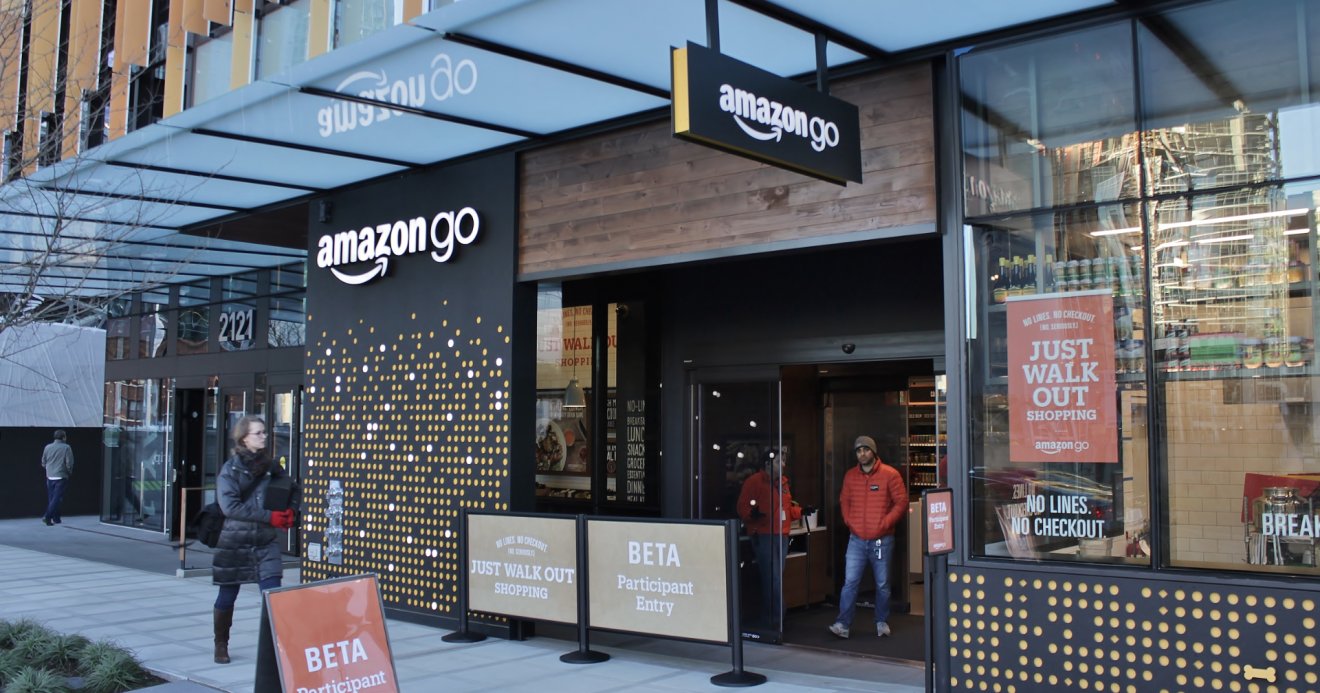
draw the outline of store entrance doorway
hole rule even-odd
[[[181,518],[180,513],[195,514],[204,504],[204,443],[206,399],[206,390],[202,388],[180,388],[175,391],[176,410],[173,425],[175,439],[171,483],[167,492],[171,501],[172,512],[167,533],[171,536],[176,536],[181,522],[186,522],[187,518]],[[178,500],[186,494],[186,509]]]
[[[880,459],[901,474],[913,508],[922,490],[938,483],[943,436],[941,414],[934,398],[934,369],[931,359],[853,364],[802,364],[755,368],[704,369],[692,372],[694,462],[697,468],[694,508],[702,519],[739,518],[743,635],[748,639],[917,661],[925,657],[919,526],[906,519],[898,529],[889,568],[891,638],[877,638],[874,625],[875,583],[868,568],[863,575],[849,639],[837,638],[828,628],[838,617],[848,534],[837,502],[845,474],[856,462],[852,446],[859,434],[874,438]],[[763,509],[759,514],[748,511],[751,498]]]

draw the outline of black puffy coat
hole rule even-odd
[[[213,557],[212,582],[217,585],[247,584],[282,575],[283,563],[278,531],[271,524],[272,511],[264,509],[264,497],[271,478],[286,476],[287,472],[278,464],[270,462],[263,454],[260,458],[236,455],[225,462],[217,478],[217,501],[225,514],[225,522]],[[268,470],[256,475],[252,469],[268,465]]]

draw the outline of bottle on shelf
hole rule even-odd
[[[1038,275],[1036,263],[1036,256],[1033,254],[1029,254],[1026,259],[1024,266],[1024,272],[1021,295],[1028,295],[1038,293]]]
[[[997,304],[1004,303],[1008,294],[1009,280],[1009,268],[1007,258],[1001,256],[998,261],[998,271],[993,277],[991,283],[992,297],[992,301]]]
[[[1009,274],[1010,278],[1008,293],[1009,296],[1019,296],[1025,293],[1025,289],[1024,270],[1021,256],[1014,255],[1012,261]]]
[[[1044,278],[1043,287],[1045,292],[1054,292],[1056,282],[1055,265],[1052,253],[1047,253],[1044,257],[1044,261],[1041,268]]]

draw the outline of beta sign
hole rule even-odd
[[[1114,323],[1111,295],[1106,291],[1010,297],[1007,308],[1009,377],[1010,461],[1019,462],[1113,463],[1118,461],[1118,430],[1115,394]]]
[[[397,693],[399,689],[392,659],[378,585],[374,575],[363,575],[302,585],[265,592],[282,687],[288,693]]]

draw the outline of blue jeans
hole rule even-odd
[[[760,575],[761,597],[761,612],[759,616],[764,624],[777,626],[782,616],[782,576],[785,564],[788,544],[788,536],[762,533],[751,536],[753,550]]]
[[[61,479],[47,479],[48,504],[43,519],[48,519],[56,523],[61,523],[60,507],[68,482],[67,478]]]
[[[221,585],[214,606],[215,609],[223,611],[233,610],[241,585],[234,584],[232,585]],[[277,576],[260,580],[259,585],[259,589],[263,591],[281,586],[281,577]]]
[[[857,594],[865,566],[870,564],[876,584],[875,605],[875,622],[878,624],[886,622],[889,614],[891,590],[888,581],[889,563],[892,556],[894,537],[890,535],[879,540],[880,555],[877,559],[877,541],[864,540],[850,533],[845,556],[845,580],[840,599],[840,610],[836,621],[846,626],[851,626],[854,615]]]

